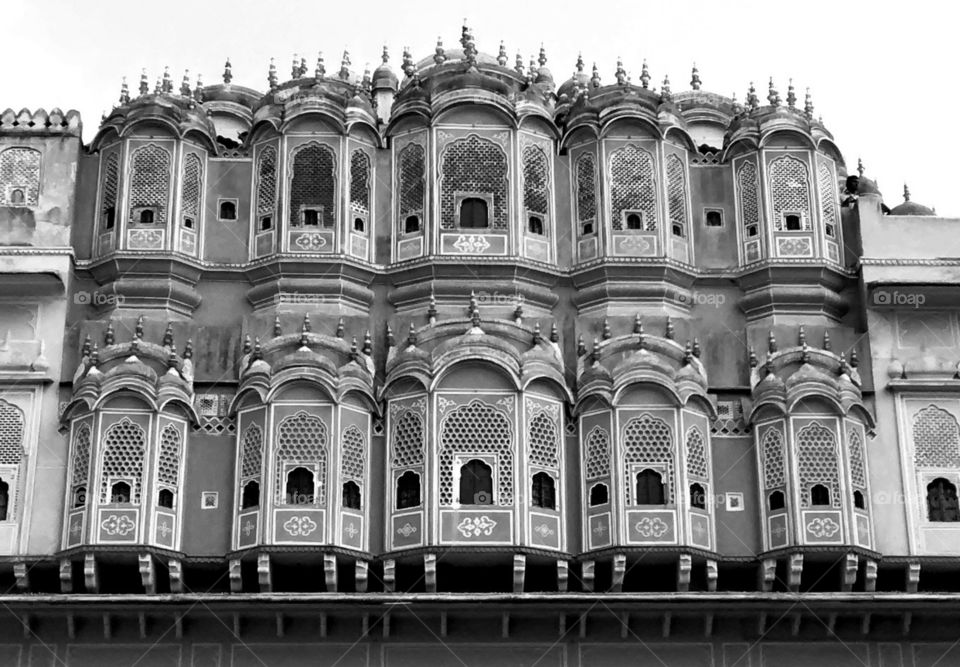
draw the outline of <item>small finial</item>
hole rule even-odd
[[[183,355],[182,355],[184,359],[192,359],[193,353],[193,346],[192,339],[187,339],[184,350]]]
[[[743,112],[743,107],[738,100],[735,91],[732,95],[732,110],[734,115],[737,116],[741,115]]]
[[[865,169],[861,158],[858,158],[857,169],[858,174],[862,178],[864,174]]]
[[[832,347],[830,336],[828,331],[824,331],[823,344],[823,350],[830,351]]]
[[[643,335],[643,325],[641,317],[639,313],[637,313],[634,320],[633,333]]]
[[[382,57],[382,65],[386,66],[389,62],[389,53],[387,45],[383,45],[382,54],[381,59]]]
[[[342,57],[341,64],[341,68],[339,72],[339,77],[341,80],[348,81],[350,77],[350,72],[349,68],[351,64],[350,56],[347,50],[344,50]]]
[[[753,346],[749,346],[749,364],[751,368],[756,368],[758,364],[758,360]]]
[[[162,341],[162,347],[172,347],[174,341],[172,323],[168,322]]]
[[[671,317],[668,315],[666,320],[665,333],[665,337],[669,340],[674,340],[674,328]]]
[[[262,360],[263,358],[262,347],[261,342],[259,337],[255,337],[254,344],[252,355],[252,360]]]
[[[801,363],[805,364],[809,362],[810,355],[809,354],[809,348],[806,342],[804,342],[801,347]]]
[[[279,337],[282,335],[282,331],[281,322],[279,314],[278,313],[275,317],[273,329],[273,337]]]
[[[319,82],[324,79],[326,73],[323,52],[319,50],[315,71],[315,80]]]
[[[301,57],[299,66],[298,71],[298,77],[296,78],[301,78],[305,76],[307,71],[306,57]]]
[[[232,72],[232,65],[230,60],[228,56],[225,62],[223,76],[222,74],[223,83],[226,85],[230,85],[233,77]]]
[[[907,184],[905,182],[903,190],[903,194],[904,202],[909,202],[910,200],[910,191]]]
[[[595,363],[599,361],[599,351],[600,345],[598,339],[595,337],[593,340],[593,345],[590,354],[591,363]]]
[[[693,340],[693,355],[698,358],[701,356],[701,350],[699,340],[696,336]]]
[[[777,350],[777,345],[775,337],[773,331],[771,330],[768,337],[768,353],[775,353]]]
[[[171,349],[170,348],[167,360],[167,367],[171,369],[175,369],[178,364],[178,359],[175,350]]]
[[[301,328],[302,332],[311,332],[311,324],[309,314],[305,314],[303,319]]]
[[[582,57],[582,53],[579,53],[577,59],[575,67],[575,76],[578,74],[582,74],[585,67],[584,61]]]
[[[428,309],[427,311],[428,321],[431,325],[435,324],[437,315],[436,300],[435,295],[431,289],[430,299],[428,303]]]
[[[90,361],[92,366],[95,367],[99,364],[99,347],[97,343],[94,343],[91,350],[90,355]]]
[[[523,306],[523,294],[517,294],[517,304],[514,311],[514,319],[517,324],[521,324],[524,313]]]
[[[542,342],[541,329],[539,322],[537,322],[534,327],[533,338],[533,344],[536,345]]]
[[[648,89],[651,78],[649,73],[648,64],[645,58],[642,65],[642,70],[640,78],[641,84],[644,89]]]
[[[804,325],[801,324],[799,327],[798,336],[798,345],[802,346],[806,344],[806,340],[805,329]]]
[[[408,346],[417,346],[417,335],[415,325],[411,322],[409,326],[408,341]]]
[[[143,68],[140,79],[139,88],[139,93],[141,97],[149,93],[149,87],[147,74],[146,69],[147,68]]]
[[[506,66],[509,58],[508,57],[504,41],[501,40],[498,54],[497,59],[498,64],[502,67]]]
[[[692,72],[691,85],[692,89],[696,91],[701,89],[701,81],[696,63],[693,64]]]
[[[191,89],[189,79],[189,68],[184,73],[180,89],[180,94],[185,97],[191,97]]]
[[[162,93],[173,93],[173,85],[168,66],[164,68],[162,84]]]
[[[291,69],[291,79],[297,79],[299,75],[300,67],[300,58],[298,53],[293,54]]]
[[[352,338],[350,352],[350,357],[352,361],[356,361],[358,357],[358,346],[357,339],[354,335]]]
[[[559,342],[559,335],[558,328],[555,321],[551,323],[551,329],[549,337],[550,342],[555,343]]]
[[[788,107],[792,109],[796,107],[796,100],[797,100],[793,83],[791,77],[788,81],[788,88],[787,99]]]
[[[411,77],[414,73],[416,69],[414,63],[409,47],[404,47],[403,51],[402,70],[407,77]]]
[[[617,65],[615,75],[618,85],[625,85],[628,81],[627,73],[623,66],[622,60],[619,56],[617,60]]]
[[[768,89],[768,94],[767,98],[771,105],[775,107],[779,106],[780,102],[780,97],[778,92],[774,84],[772,75],[769,80]]]
[[[810,88],[808,86],[805,93],[804,114],[807,119],[812,121],[814,114],[814,106],[812,100],[812,96],[810,92]]]
[[[277,88],[278,82],[277,72],[274,58],[271,58],[268,70],[268,84],[271,91]]]
[[[300,339],[300,347],[309,349],[309,338],[306,331],[301,330]]]
[[[583,356],[586,352],[586,348],[582,333],[580,334],[577,341],[577,352],[578,356]]]
[[[252,347],[251,339],[249,333],[245,334],[242,349],[244,355],[251,353]]]
[[[143,328],[144,319],[143,315],[139,315],[135,327],[135,337],[142,340],[144,331]]]
[[[609,321],[605,318],[602,325],[602,336],[604,340],[610,339],[612,335],[610,326]]]
[[[125,75],[122,79],[121,90],[119,101],[120,104],[127,104],[130,100],[129,91]]]
[[[202,75],[198,73],[195,87],[193,93],[193,99],[199,103],[203,103],[203,90]]]
[[[544,46],[542,42],[539,51],[538,63],[540,67],[545,67],[547,63],[547,58]]]
[[[514,70],[520,75],[523,76],[524,74],[524,67],[523,58],[522,54],[518,51],[516,55]]]
[[[155,95],[160,95],[163,91],[163,86],[162,77],[158,77],[156,81],[153,93]]]
[[[599,88],[601,85],[601,80],[598,67],[596,63],[594,62],[590,81],[593,88]]]
[[[109,323],[104,335],[104,343],[106,346],[110,346],[114,344],[115,337],[114,330],[114,324],[112,320]]]
[[[670,83],[669,76],[665,76],[662,84],[661,95],[661,102],[668,102],[672,101],[672,95]]]
[[[366,330],[364,336],[362,351],[365,355],[369,356],[372,352],[372,340],[371,335],[369,330]]]
[[[394,334],[391,327],[388,322],[386,326],[386,334],[385,336],[387,347],[391,348],[395,346],[395,341]]]
[[[691,363],[693,356],[691,341],[688,339],[685,344],[684,349],[684,356],[683,360],[685,365],[687,365]]]
[[[536,77],[537,73],[536,63],[534,57],[531,55],[527,71],[526,78],[526,82],[528,86],[533,84]]]
[[[342,317],[340,317],[337,326],[335,334],[337,338],[344,338],[344,321]]]
[[[759,109],[759,99],[756,93],[756,89],[753,82],[751,81],[748,91],[747,100],[747,105],[751,112],[753,112]]]
[[[857,368],[859,363],[857,349],[852,347],[850,354],[850,358],[849,363],[852,368]]]

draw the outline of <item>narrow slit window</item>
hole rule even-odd
[[[343,484],[342,491],[342,504],[343,508],[358,510],[361,510],[361,493],[359,485],[352,481],[348,481]]]
[[[555,483],[552,477],[545,472],[538,472],[533,476],[532,483],[532,495],[531,497],[533,506],[548,509],[556,509],[555,488]]]
[[[768,499],[768,504],[770,511],[775,511],[785,509],[785,497],[782,491],[777,490],[769,494]]]
[[[723,222],[722,211],[718,210],[710,209],[705,212],[705,226],[710,227],[723,227]]]
[[[590,506],[596,506],[606,504],[609,500],[607,484],[599,483],[591,487],[589,500]]]
[[[927,487],[928,520],[932,522],[955,522],[960,521],[960,510],[958,508],[957,486],[945,478],[936,478]]]
[[[693,508],[704,510],[706,509],[706,494],[703,486],[697,483],[695,483],[690,486],[690,506]]]
[[[260,488],[259,483],[255,480],[251,480],[244,485],[242,493],[241,509],[245,509],[258,507],[260,503]]]

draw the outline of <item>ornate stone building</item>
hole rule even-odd
[[[0,117],[0,566],[7,622],[0,625],[0,662],[5,665],[385,665],[428,664],[907,665],[955,664],[960,564],[960,411],[957,225],[908,200],[890,211],[862,169],[852,174],[810,101],[770,87],[764,105],[751,85],[745,103],[703,90],[695,68],[689,90],[674,93],[668,79],[654,89],[647,65],[633,81],[620,64],[609,83],[578,61],[573,78],[553,77],[543,50],[535,62],[479,53],[466,27],[459,46],[418,61],[404,52],[401,73],[384,63],[371,74],[295,59],[286,82],[271,64],[266,92],[235,85],[228,61],[220,84],[176,87],[167,73],[151,91],[145,74],[135,95],[127,89],[86,146],[76,112],[6,111]]]

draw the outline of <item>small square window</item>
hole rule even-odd
[[[680,237],[684,237],[684,231],[682,225],[676,224],[672,224],[672,232],[674,236]]]
[[[359,216],[354,219],[353,227],[354,231],[361,233],[365,233],[366,224],[365,220]]]
[[[827,236],[832,238],[835,237],[835,228],[833,224],[826,224],[825,227],[825,232]]]
[[[306,226],[319,226],[321,216],[319,209],[309,208],[305,208],[301,210],[301,225]]]
[[[532,214],[528,219],[528,233],[535,235],[544,235],[544,225],[543,218]]]
[[[719,228],[723,226],[723,212],[719,209],[705,209],[704,214],[704,223],[706,227]]]
[[[183,217],[183,227],[187,229],[191,229],[191,230],[195,228],[195,222],[194,218],[190,217]]]
[[[417,233],[421,231],[420,226],[420,219],[418,215],[410,215],[405,219],[404,226],[404,233],[407,234]]]
[[[201,495],[201,509],[207,510],[210,509],[217,509],[219,504],[219,492],[204,491]]]
[[[218,202],[218,220],[223,221],[232,221],[237,219],[237,199],[220,199]]]
[[[726,510],[729,512],[739,512],[744,511],[744,497],[743,493],[737,492],[729,492],[725,494],[725,500]]]
[[[594,225],[593,221],[589,221],[581,224],[581,236],[586,236],[594,234]]]
[[[802,231],[802,216],[798,213],[784,213],[783,216],[784,227],[786,231]]]
[[[631,230],[643,230],[643,216],[642,212],[632,211],[624,211],[625,221],[624,229]]]
[[[756,225],[751,225],[747,226],[747,235],[750,237],[754,237],[758,235],[758,226]]]
[[[259,223],[259,231],[267,231],[272,229],[272,216],[261,216]]]

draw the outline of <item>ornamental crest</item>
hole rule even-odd
[[[484,536],[490,536],[498,523],[484,514],[478,518],[470,517],[466,517],[458,524],[457,529],[465,538]]]

